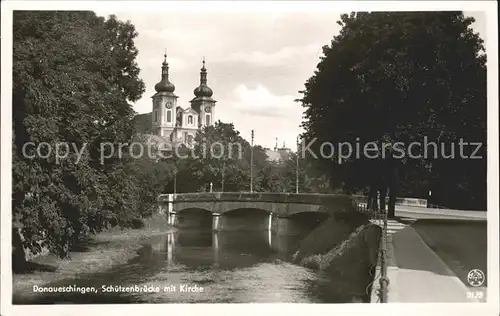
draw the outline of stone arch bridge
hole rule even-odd
[[[216,192],[212,193],[197,193],[163,194],[158,197],[159,212],[167,215],[169,224],[180,227],[201,226],[210,227],[215,231],[225,231],[251,229],[263,229],[275,232],[289,232],[306,223],[318,223],[334,214],[353,215],[357,212],[357,202],[348,195],[324,194],[263,193],[237,192]]]

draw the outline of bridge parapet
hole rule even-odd
[[[428,207],[428,203],[426,199],[415,198],[401,197],[396,197],[395,205],[406,206],[412,206],[416,207],[427,208]],[[352,199],[358,203],[361,203],[366,204],[368,200],[368,196],[358,195],[351,195]],[[389,202],[389,197],[384,198],[387,206]]]
[[[241,229],[241,225],[247,227],[251,222],[253,226],[270,228],[274,227],[288,227],[295,221],[300,221],[305,218],[317,220],[333,215],[339,221],[352,219],[358,216],[367,217],[359,209],[358,203],[348,195],[322,194],[266,193],[260,192],[256,193],[244,192],[215,192],[211,193],[195,193],[165,194],[158,196],[158,201],[160,213],[166,213],[169,219],[169,223],[173,225],[206,221],[207,214],[212,214],[212,228],[216,230]],[[268,213],[267,215],[258,215],[248,217],[248,212],[263,211]],[[256,224],[251,221],[259,220],[264,216],[265,223]]]
[[[187,193],[175,194],[173,201],[173,203],[194,202],[265,202],[269,203],[296,204],[323,205],[335,204],[336,205],[343,205],[347,207],[354,205],[354,202],[350,195],[334,194],[325,194],[305,193],[301,194],[289,193],[285,193],[245,192],[220,192],[204,193]],[[169,202],[168,198],[169,194],[161,194],[158,199],[159,202]]]

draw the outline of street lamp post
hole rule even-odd
[[[254,131],[252,128],[251,133],[251,149],[250,166],[250,191],[252,194],[253,190],[253,151],[254,135]]]
[[[297,137],[297,146],[296,163],[296,194],[300,193],[299,192],[299,137]]]

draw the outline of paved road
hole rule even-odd
[[[468,211],[445,209],[438,209],[418,207],[406,206],[400,206],[396,206],[396,216],[401,217],[406,217],[420,219],[445,219],[468,220],[486,220],[487,216],[485,211]]]
[[[487,211],[474,211],[460,210],[446,209],[430,208],[411,206],[396,205],[396,217],[403,217],[419,219],[445,219],[468,220],[487,220]],[[366,207],[366,203],[360,203],[360,206]]]
[[[474,302],[467,297],[469,290],[434,251],[432,251],[413,228],[408,226],[393,236],[392,241],[394,260],[397,267],[395,272],[396,276],[396,283],[397,296],[395,302]]]
[[[476,302],[480,300],[468,298],[470,291],[450,269],[438,255],[425,243],[414,229],[408,224],[401,223],[391,219],[388,223],[387,256],[388,266],[387,272],[390,282],[388,296],[389,303],[428,303],[467,302]],[[377,302],[377,297],[375,293],[379,286],[377,280],[374,285],[374,292],[372,292],[372,302]],[[382,225],[381,220],[372,220],[375,224]],[[480,288],[484,293],[484,300],[486,297],[486,288]],[[380,267],[377,267],[377,274],[380,274]]]

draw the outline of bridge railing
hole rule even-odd
[[[163,194],[158,197],[158,202],[161,203],[173,202],[171,203],[194,202],[215,202],[219,201],[230,202],[244,202],[242,201],[257,202],[284,203],[303,204],[313,204],[317,205],[330,204],[354,206],[351,196],[339,194],[323,194],[307,193],[303,194],[287,193],[244,192],[217,192],[207,193],[204,192],[200,193],[185,193],[175,194],[173,200],[169,202],[169,194]]]
[[[396,197],[395,205],[405,206],[420,207],[426,208],[428,207],[428,203],[427,199],[414,198],[402,197]],[[368,199],[368,197],[363,195],[352,195],[352,198],[359,203],[366,203]],[[387,206],[389,203],[389,197],[384,198]]]
[[[388,303],[388,291],[389,279],[387,273],[387,241],[388,235],[387,210],[380,210],[380,219],[382,222],[382,231],[380,247],[380,264],[381,266],[379,282],[380,289],[379,290],[379,299],[381,303]]]
[[[447,207],[433,204],[428,204],[427,206],[428,208],[439,209],[450,209]]]
[[[368,209],[366,201],[359,202],[358,198],[357,207],[358,211],[365,214],[373,221],[381,227],[381,237],[379,245],[377,265],[380,268],[375,271],[380,275],[374,277],[374,281],[378,279],[379,284],[377,288],[377,292],[378,302],[383,303],[388,303],[388,289],[389,281],[387,273],[387,267],[388,263],[387,254],[387,240],[388,236],[387,219],[387,210],[377,209],[379,208]],[[372,282],[372,287],[375,286]]]

